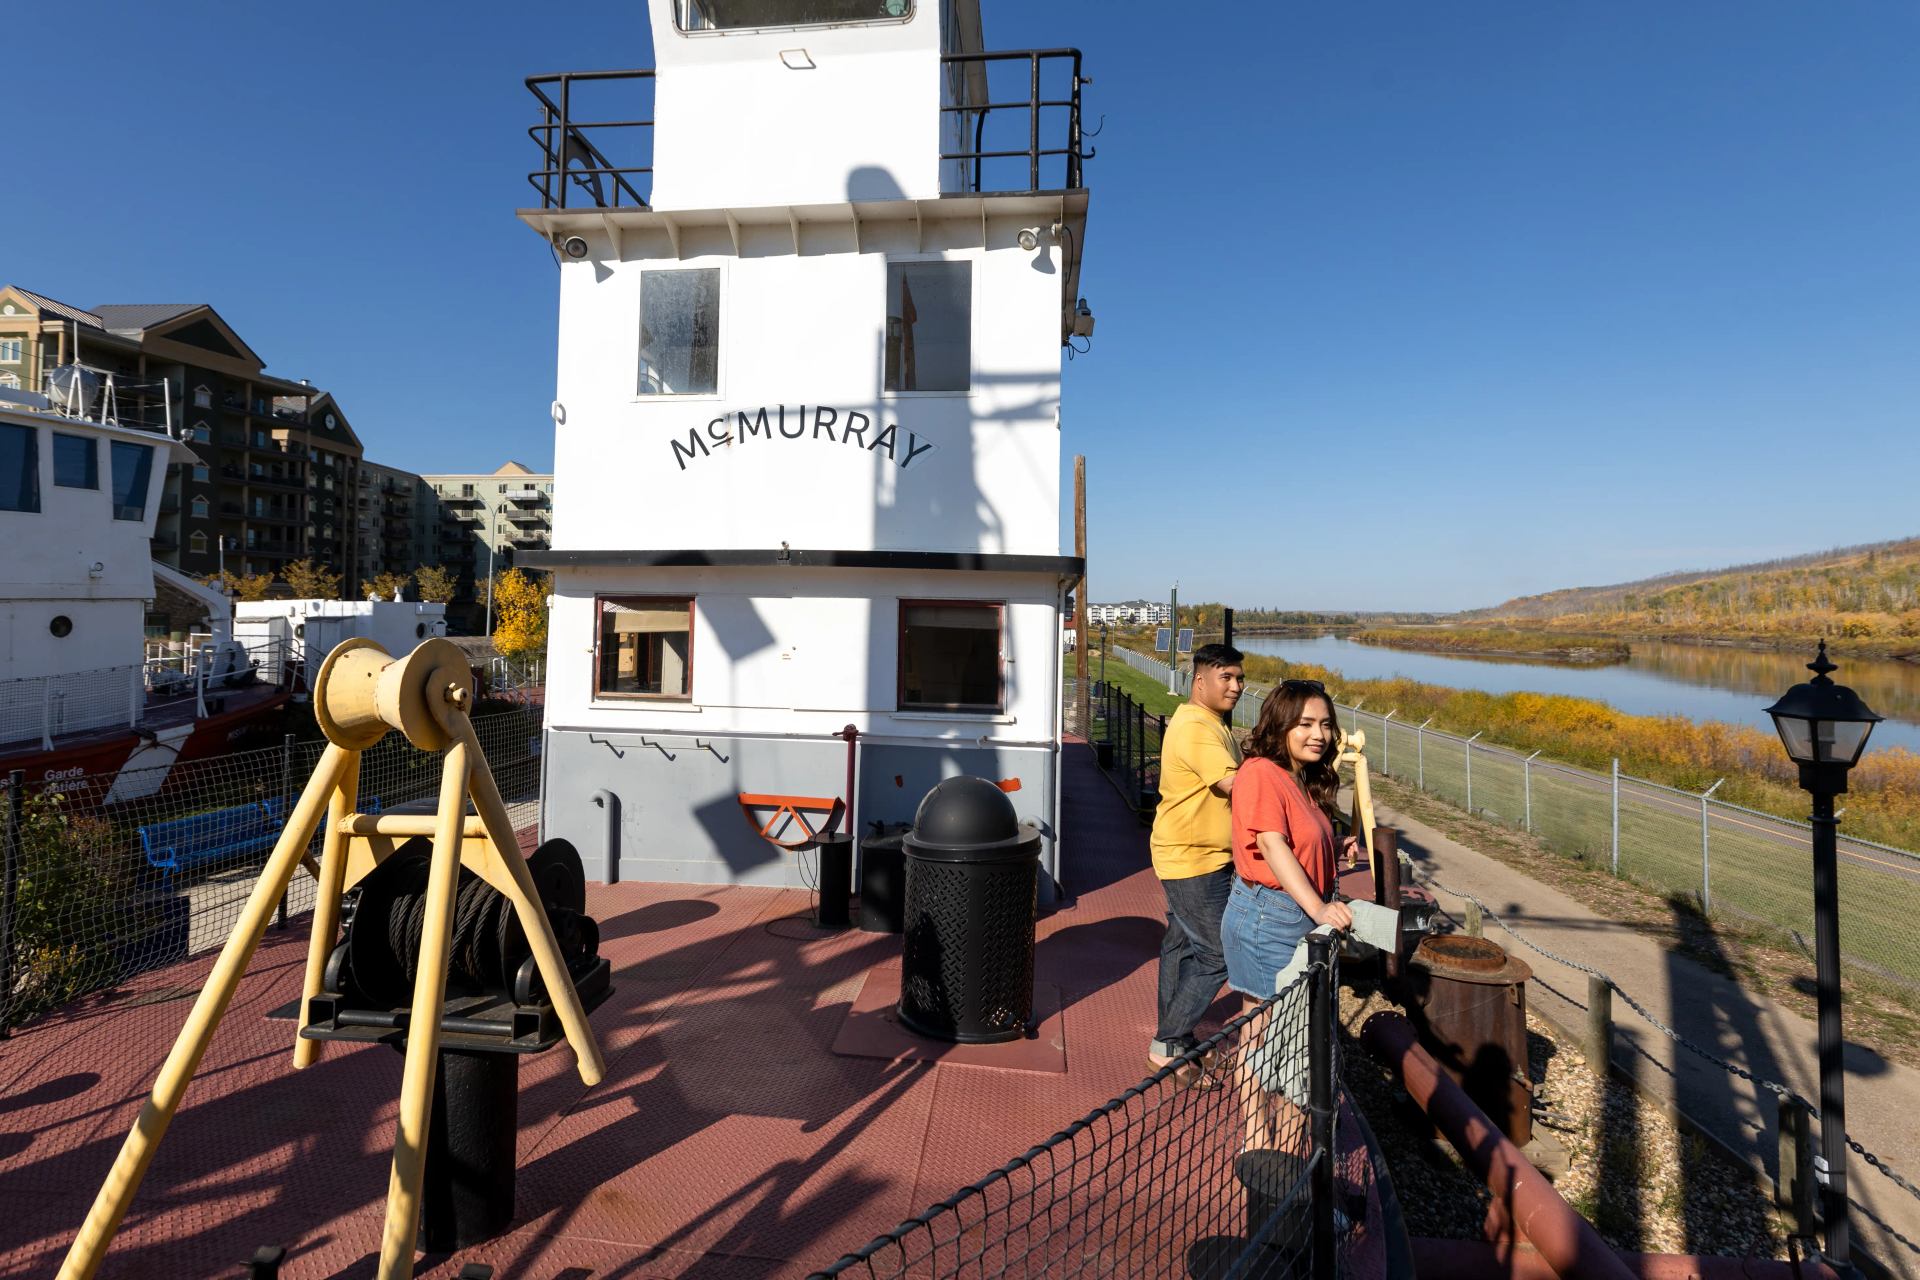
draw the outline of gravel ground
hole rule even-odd
[[[1616,1248],[1652,1253],[1687,1253],[1786,1258],[1785,1232],[1768,1198],[1741,1172],[1688,1136],[1628,1086],[1609,1079],[1602,1095],[1582,1053],[1541,1021],[1529,1015],[1530,1072],[1535,1084],[1535,1140],[1564,1147],[1571,1168],[1554,1179],[1558,1192]],[[1382,1065],[1361,1047],[1356,1036],[1368,1015],[1396,1008],[1368,984],[1343,992],[1340,1013],[1346,1031],[1342,1067],[1346,1085],[1380,1140],[1411,1235],[1446,1238],[1480,1238],[1490,1196],[1442,1137],[1423,1138],[1424,1119]]]

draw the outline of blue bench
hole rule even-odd
[[[287,805],[285,797],[272,797],[265,800],[138,827],[138,833],[148,865],[167,874],[181,873],[204,864],[263,855],[272,849],[285,824]],[[379,797],[369,797],[360,802],[359,812],[380,813]]]

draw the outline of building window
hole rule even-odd
[[[195,496],[190,502],[190,513],[193,518],[203,519],[208,517],[210,509],[208,499],[203,496]]]
[[[720,270],[716,268],[650,271],[642,272],[639,395],[713,394],[717,389]]]
[[[909,262],[888,264],[885,364],[886,391],[966,391],[970,387],[971,262]]]
[[[1001,637],[1004,606],[996,603],[902,601],[900,616],[898,709],[995,713],[1005,711],[1005,695],[1002,674]]]
[[[208,537],[204,532],[194,531],[188,538],[190,552],[197,555],[204,555],[208,549]]]
[[[53,434],[54,462],[54,484],[59,487],[97,490],[99,486],[96,441],[90,437],[57,433]]]
[[[806,0],[777,4],[742,4],[719,0],[676,0],[674,8],[677,27],[684,32],[831,25],[905,20],[913,11],[912,0]]]
[[[195,463],[191,468],[192,479],[197,482],[209,482],[209,469],[204,463]]]
[[[202,422],[193,425],[190,432],[192,440],[199,443],[211,443],[211,432],[206,423]]]
[[[598,620],[594,696],[601,699],[648,698],[670,700],[689,700],[691,692],[691,643],[693,624],[692,600],[684,598],[615,597],[596,600]]]
[[[10,372],[0,372],[0,387],[19,389],[21,385],[19,376]]]
[[[0,338],[0,363],[11,364],[21,363],[23,358],[23,344],[22,339],[16,337]]]
[[[0,423],[0,511],[38,512],[40,508],[38,461],[38,432],[34,428]]]
[[[204,408],[212,408],[212,392],[206,385],[200,385],[195,387],[192,398],[195,407]]]
[[[114,440],[111,446],[112,495],[115,520],[140,520],[144,518],[152,470],[153,450],[150,446]]]

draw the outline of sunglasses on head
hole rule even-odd
[[[1305,690],[1325,694],[1325,688],[1321,681],[1306,679],[1286,679],[1281,682],[1281,688],[1286,689]]]

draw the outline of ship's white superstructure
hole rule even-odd
[[[532,176],[543,206],[522,211],[561,261],[555,480],[569,491],[549,551],[521,563],[554,571],[547,692],[544,834],[572,838],[593,873],[608,878],[803,883],[804,867],[760,835],[753,796],[823,801],[846,793],[847,728],[857,736],[857,821],[906,821],[933,782],[962,771],[996,779],[1046,835],[1046,866],[1056,875],[1061,604],[1081,565],[1059,549],[1061,343],[1088,325],[1077,291],[1088,194],[1079,180],[1079,60],[1074,52],[982,54],[976,6],[881,0],[660,0],[652,5],[656,72],[539,78],[547,169]],[[627,164],[628,137],[594,122],[644,117],[653,118],[649,164]],[[652,102],[588,110],[589,93],[648,89]]]

